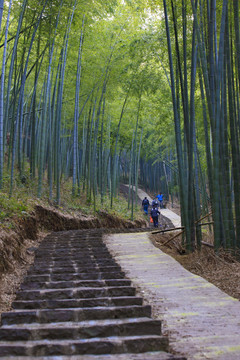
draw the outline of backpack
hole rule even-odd
[[[153,206],[158,206],[158,201],[157,200],[153,200],[152,205]]]
[[[159,212],[157,208],[152,208],[151,211],[151,216],[153,217],[157,217],[159,214]]]

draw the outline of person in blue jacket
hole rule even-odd
[[[163,195],[161,192],[155,197],[157,198],[159,202],[160,208],[163,208]]]
[[[149,200],[148,201],[147,197],[145,197],[142,202],[142,206],[144,211],[147,216],[148,214]]]
[[[158,227],[158,215],[160,215],[160,213],[157,207],[153,207],[151,210],[151,216],[153,220],[154,226],[154,227]]]

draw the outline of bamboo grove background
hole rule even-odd
[[[102,203],[109,196],[112,205],[116,199],[121,183],[129,184],[129,205],[133,212],[138,203],[131,189],[140,185],[155,195],[160,190],[171,202],[175,198],[180,199],[182,223],[185,227],[185,236],[183,240],[189,251],[201,246],[202,233],[201,227],[197,225],[200,218],[206,215],[213,219],[214,243],[216,251],[222,246],[233,250],[239,248],[240,236],[240,157],[239,150],[240,112],[239,96],[240,86],[240,51],[239,2],[234,0],[196,0],[100,1],[42,0],[38,2],[31,0],[0,0],[0,15],[1,35],[0,40],[1,66],[0,121],[0,188],[11,196],[18,183],[37,182],[37,195],[40,199],[47,187],[49,198],[60,204],[61,183],[70,178],[72,182],[72,195],[76,197],[84,193],[89,201],[95,204],[96,196],[100,196]]]

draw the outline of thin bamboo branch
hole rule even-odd
[[[208,247],[213,248],[214,248],[214,245],[211,244],[203,241],[201,241],[201,244]]]
[[[165,245],[164,246],[166,245],[177,237],[185,232],[185,230],[183,230],[181,231],[175,235],[171,238],[166,241],[161,245]]]
[[[207,217],[211,216],[212,214],[212,212],[211,212],[207,214],[196,221],[195,224],[196,224],[201,221]]]
[[[185,227],[183,226],[180,227],[172,228],[169,229],[159,230],[151,232],[153,234],[162,233],[178,230],[185,229]]]
[[[215,223],[212,221],[204,223],[201,224],[196,225],[198,226],[203,226],[213,224]]]
[[[19,32],[19,35],[25,32],[26,31],[36,24],[36,22],[34,22]],[[18,35],[15,35],[13,36],[7,40],[7,44],[8,43],[17,37]],[[0,46],[1,49],[4,45],[4,44],[3,42]]]

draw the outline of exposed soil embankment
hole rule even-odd
[[[125,229],[144,228],[148,227],[148,222],[142,219],[133,221],[123,219],[114,215],[109,214],[103,211],[97,213],[96,216],[88,216],[78,213],[73,215],[64,213],[53,207],[47,207],[40,205],[36,205],[34,212],[30,214],[25,214],[22,218],[14,220],[14,225],[12,229],[4,230],[0,230],[0,313],[9,309],[15,292],[28,268],[34,262],[34,251],[37,247],[47,232],[56,231],[99,228]]]
[[[75,230],[81,229],[100,228],[115,228],[130,229],[144,227],[144,228],[148,226],[147,221],[143,220],[134,220],[136,221],[125,220],[115,215],[112,215],[104,211],[99,211],[96,216],[90,216],[80,215],[72,216],[68,214],[64,214],[55,209],[43,207],[44,206],[36,205],[36,217],[38,226],[47,230],[52,231]]]
[[[33,215],[27,215],[22,218],[14,220],[14,227],[10,230],[0,230],[0,275],[6,271],[14,267],[15,263],[23,261],[24,251],[25,251],[23,246],[26,239],[37,240],[38,236],[38,226],[36,217]]]

